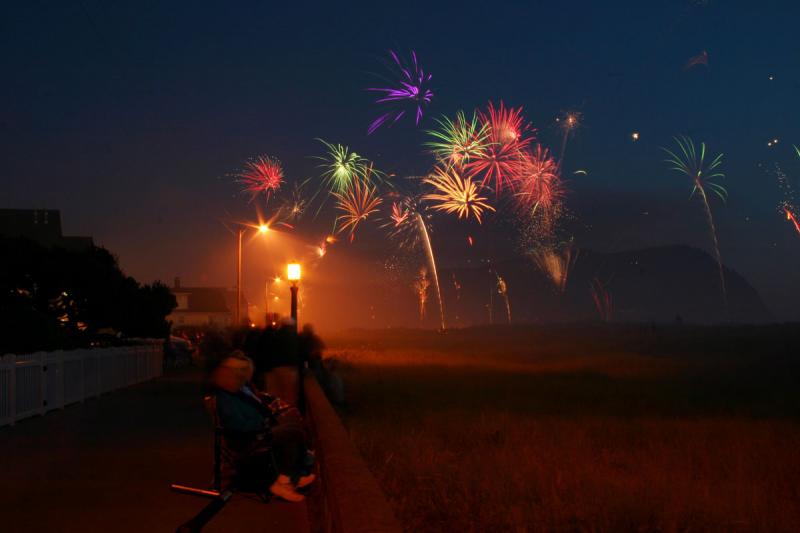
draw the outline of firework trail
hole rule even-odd
[[[336,208],[344,212],[336,218],[336,222],[343,222],[337,231],[342,232],[349,229],[350,241],[354,241],[356,229],[361,222],[366,220],[371,214],[378,211],[378,206],[382,203],[382,199],[377,195],[377,187],[371,185],[367,182],[360,179],[355,179],[352,183],[348,191],[341,193],[332,193],[337,200]]]
[[[368,91],[383,93],[374,103],[389,105],[393,108],[378,117],[368,126],[368,134],[371,134],[383,125],[395,123],[403,117],[410,107],[415,115],[415,122],[418,126],[423,114],[424,110],[433,98],[433,92],[428,86],[432,77],[420,67],[415,51],[411,51],[411,63],[407,66],[394,51],[390,50],[389,53],[392,59],[395,72],[395,80],[391,81],[392,87],[368,88]]]
[[[707,51],[703,49],[703,51],[689,59],[684,67],[684,70],[688,70],[694,67],[698,66],[702,66],[709,67],[709,57]]]
[[[714,252],[718,267],[722,297],[726,314],[728,309],[727,296],[723,266],[720,253],[716,229],[711,210],[707,193],[708,188],[724,202],[727,200],[727,192],[725,188],[714,180],[724,178],[724,174],[717,169],[721,165],[723,154],[716,155],[707,166],[705,162],[706,148],[705,143],[701,143],[699,153],[693,141],[688,137],[683,136],[674,138],[679,148],[677,153],[665,148],[661,148],[670,156],[665,162],[673,166],[670,168],[692,179],[693,187],[690,198],[697,195],[702,201],[712,240]]]
[[[797,232],[800,233],[800,224],[798,224],[797,214],[798,212],[797,196],[794,187],[790,181],[788,176],[783,172],[778,164],[775,164],[776,173],[779,187],[784,194],[784,198],[779,204],[779,210],[786,218],[786,220],[791,222]],[[800,148],[794,145],[794,149],[797,155],[800,156]]]
[[[563,164],[569,136],[581,125],[582,113],[575,111],[567,111],[557,118],[556,121],[561,130],[563,135],[562,139],[561,152],[560,151],[557,167],[560,170]]]
[[[464,167],[470,175],[482,175],[481,186],[491,182],[498,197],[504,186],[513,187],[521,172],[524,167],[524,159],[523,152],[534,139],[535,129],[526,122],[522,114],[522,108],[506,108],[501,100],[499,107],[495,107],[493,103],[489,102],[486,113],[479,111],[479,118],[482,124],[489,127],[489,142],[483,153]]]
[[[613,306],[612,297],[607,284],[603,283],[599,278],[595,277],[590,283],[590,293],[601,320],[605,322],[609,322],[612,320],[613,312]]]
[[[430,284],[430,280],[428,279],[426,270],[424,267],[420,269],[419,275],[415,280],[413,286],[418,297],[419,307],[419,317],[420,323],[424,323],[426,305],[428,297],[428,292]]]
[[[440,312],[440,326],[441,331],[445,331],[446,329],[443,304],[436,265],[432,246],[425,222],[422,216],[418,211],[415,214],[416,221],[424,244],[431,270]]]
[[[454,272],[451,273],[451,278],[453,286],[456,296],[456,302],[460,301],[461,293],[462,286],[459,281],[458,281]]]
[[[425,216],[423,214],[424,208],[421,204],[421,197],[417,195],[407,195],[402,197],[397,201],[393,202],[389,222],[382,227],[391,229],[390,235],[400,241],[400,245],[405,248],[414,248],[418,243],[424,249],[435,289],[440,313],[440,326],[442,331],[446,330],[445,315],[434,253]]]
[[[445,116],[435,121],[441,126],[438,130],[428,130],[427,133],[435,139],[425,144],[440,162],[450,166],[458,166],[459,168],[473,160],[487,157],[487,152],[490,142],[490,125],[480,120],[475,112],[469,121],[463,111],[458,111],[454,121]]]
[[[800,232],[800,225],[795,215],[792,211],[788,210],[790,209],[786,207],[784,208],[787,220],[792,222],[793,225],[795,229],[799,234]]]
[[[431,208],[451,214],[457,214],[459,219],[467,219],[473,216],[480,225],[483,211],[496,211],[493,207],[486,202],[487,198],[480,196],[478,186],[469,178],[464,178],[456,168],[443,169],[439,167],[435,167],[432,173],[423,179],[423,183],[431,185],[436,192],[424,195],[421,199],[429,201],[436,202]]]
[[[512,319],[510,303],[508,293],[507,285],[504,279],[495,271],[495,275],[497,279],[497,285],[496,283],[497,292],[503,297],[507,313],[507,319],[509,324],[511,324]]]
[[[563,293],[566,287],[570,271],[578,257],[578,250],[573,247],[571,243],[569,243],[559,249],[547,249],[530,252],[535,263],[553,284],[556,289],[559,293]]]
[[[236,174],[236,176],[243,187],[243,192],[251,194],[251,201],[256,198],[259,194],[264,193],[267,203],[272,194],[279,189],[283,181],[283,169],[279,160],[275,158],[264,156],[260,156],[247,162],[243,170]]]

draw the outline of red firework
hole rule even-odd
[[[515,184],[517,191],[515,196],[519,210],[530,213],[539,208],[549,209],[562,197],[564,192],[558,169],[558,165],[547,149],[537,144],[536,150],[524,153],[524,162]]]
[[[498,196],[501,192],[504,186],[513,187],[515,181],[520,177],[525,165],[524,151],[535,138],[535,130],[530,124],[526,123],[522,113],[522,108],[506,108],[501,100],[499,107],[495,107],[490,101],[486,113],[479,111],[479,116],[482,123],[488,125],[490,130],[489,143],[484,156],[479,158],[468,164],[466,168],[471,175],[482,175],[482,186],[491,181]]]
[[[282,166],[279,160],[275,158],[261,156],[247,163],[244,170],[238,174],[239,180],[243,186],[243,190],[251,194],[253,199],[263,192],[268,200],[273,192],[277,191],[280,187],[283,181],[283,171]]]
[[[799,234],[800,232],[800,224],[797,219],[795,215],[788,207],[784,207],[784,211],[786,215],[786,220],[791,221],[795,229]]]

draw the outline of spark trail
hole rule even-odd
[[[718,267],[721,290],[725,312],[727,315],[728,307],[727,293],[716,228],[711,210],[707,193],[707,189],[711,189],[724,203],[727,198],[727,192],[725,188],[714,180],[724,178],[724,173],[716,169],[721,165],[723,154],[718,154],[707,166],[705,162],[706,148],[705,142],[701,142],[699,152],[691,138],[683,136],[674,138],[680,150],[674,152],[666,148],[661,148],[670,156],[665,162],[672,165],[672,169],[685,175],[692,180],[693,188],[689,198],[698,195],[702,201],[713,245],[715,257]]]
[[[417,211],[415,214],[415,219],[425,247],[427,256],[431,271],[433,281],[435,288],[440,314],[440,325],[442,331],[446,330],[444,311],[439,282],[438,274],[430,238],[422,215]]]

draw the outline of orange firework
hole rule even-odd
[[[800,225],[794,213],[792,213],[788,207],[784,207],[784,209],[786,216],[787,221],[791,221],[795,229],[799,234],[800,232]]]
[[[559,250],[555,249],[549,249],[536,251],[531,254],[534,261],[539,268],[549,279],[553,284],[556,290],[561,294],[565,291],[569,274],[572,267],[577,259],[577,252],[570,243]]]
[[[460,218],[468,219],[471,215],[481,224],[481,218],[484,210],[495,211],[493,207],[486,202],[487,198],[480,196],[479,187],[468,177],[463,177],[459,171],[453,167],[445,169],[436,166],[431,174],[424,178],[423,182],[434,187],[437,192],[424,195],[421,199],[437,202],[433,207],[433,209],[456,215]]]
[[[428,298],[428,290],[430,285],[430,281],[427,276],[427,272],[424,267],[420,269],[420,273],[418,278],[416,278],[413,285],[418,297],[419,311],[419,316],[420,322],[424,322],[426,305]]]
[[[343,193],[332,193],[337,201],[336,208],[344,212],[336,218],[337,223],[342,222],[338,231],[342,232],[349,229],[350,241],[354,241],[356,229],[361,222],[366,220],[371,214],[378,211],[378,207],[382,202],[381,198],[377,195],[377,188],[359,179],[355,179],[351,184],[348,190]]]

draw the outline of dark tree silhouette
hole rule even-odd
[[[0,353],[23,353],[38,350],[86,346],[104,336],[108,338],[118,335],[132,337],[166,337],[170,329],[166,317],[176,305],[175,299],[166,286],[158,282],[144,286],[121,271],[116,258],[104,248],[93,247],[80,251],[44,247],[26,239],[0,238],[0,312]]]

